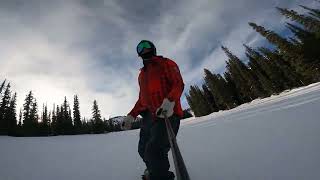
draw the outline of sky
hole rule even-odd
[[[11,84],[11,90],[18,93],[18,111],[21,107],[28,92],[32,89],[41,111],[42,104],[47,104],[51,110],[54,104],[61,105],[65,96],[72,107],[74,95],[78,95],[80,100],[80,110],[83,117],[90,118],[93,101],[97,100],[102,116],[106,118],[121,115],[126,115],[134,105],[138,97],[139,89],[137,79],[142,63],[136,53],[136,45],[140,40],[145,39],[151,40],[156,45],[158,54],[174,60],[179,65],[185,84],[185,94],[191,85],[203,83],[203,69],[206,68],[216,73],[224,72],[227,58],[221,50],[221,45],[227,46],[233,53],[240,57],[244,56],[243,44],[255,47],[263,45],[267,42],[248,26],[248,22],[254,22],[278,32],[283,32],[285,21],[276,10],[276,6],[300,10],[297,5],[302,4],[310,7],[319,6],[314,0],[272,0],[268,1],[262,0],[143,0],[136,1],[128,0],[57,0],[53,1],[45,0],[0,0],[0,83],[6,78]],[[189,108],[184,95],[181,97],[183,108]]]

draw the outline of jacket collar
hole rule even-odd
[[[142,70],[146,70],[146,69],[149,65],[158,63],[159,61],[163,59],[163,57],[161,56],[153,56],[151,59],[147,60],[143,60],[143,64],[144,66],[140,69]]]

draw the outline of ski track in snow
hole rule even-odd
[[[320,179],[320,101],[320,83],[316,83],[306,87],[302,87],[263,99],[259,99],[228,111],[221,111],[202,117],[183,120],[180,131],[177,137],[179,144],[192,180],[261,180],[315,180]],[[1,136],[0,141],[0,180],[100,180],[126,180],[139,179],[145,167],[137,152],[139,130],[96,135],[59,136],[55,137],[30,137],[20,138]],[[170,162],[173,167],[172,157],[170,153]]]

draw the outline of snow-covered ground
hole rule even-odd
[[[270,180],[316,180],[320,178],[320,82],[306,87],[297,89],[264,99],[245,104],[232,110],[215,113],[205,117],[184,120],[178,136],[178,141],[192,180]],[[138,130],[99,135],[87,135],[29,138],[0,137],[0,180],[128,180],[139,179],[145,167],[137,154]]]

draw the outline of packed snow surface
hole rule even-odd
[[[222,111],[203,117],[184,120],[177,138],[189,172],[191,180],[271,180],[313,180],[320,179],[320,83],[296,89],[264,99],[257,100],[228,111]],[[0,180],[130,180],[139,179],[145,167],[137,152],[139,130],[128,131],[98,135],[88,135],[20,138],[0,136]]]

